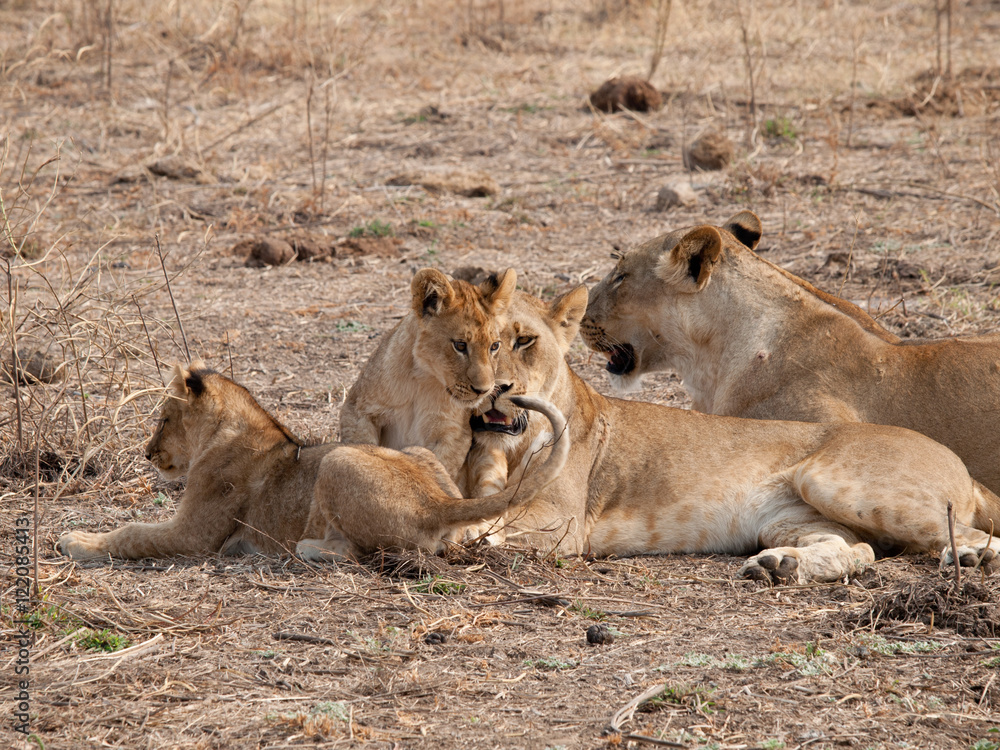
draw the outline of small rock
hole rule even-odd
[[[175,155],[165,157],[147,164],[146,168],[153,174],[175,180],[195,181],[202,184],[213,182],[214,178],[198,165],[179,156]]]
[[[275,266],[287,264],[295,259],[296,253],[291,244],[283,240],[266,237],[260,237],[242,241],[232,247],[233,254],[246,255],[245,266],[258,268],[266,266]]]
[[[639,112],[645,112],[658,110],[663,106],[662,94],[645,79],[633,76],[624,76],[609,79],[590,95],[590,101],[595,109],[609,113],[624,109]]]
[[[706,171],[721,170],[732,161],[734,153],[734,146],[728,137],[715,131],[709,131],[698,138],[685,149],[683,155],[684,166],[690,170],[699,170]]]
[[[484,269],[478,266],[463,266],[454,269],[451,273],[452,278],[464,281],[477,286],[489,277],[491,272]]]
[[[614,634],[610,630],[607,625],[598,623],[590,626],[586,632],[586,639],[588,644],[593,645],[609,645],[615,642]]]
[[[657,211],[662,211],[677,207],[687,207],[696,205],[698,201],[698,197],[693,188],[686,182],[678,182],[663,187],[658,192],[655,207]]]

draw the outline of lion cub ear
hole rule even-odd
[[[685,290],[693,292],[702,290],[709,281],[714,265],[718,260],[722,250],[722,238],[717,229],[710,226],[702,226],[694,229],[684,236],[672,250],[661,257],[656,266],[656,274],[666,282],[679,284],[683,287],[692,287]]]
[[[548,318],[550,326],[565,351],[577,334],[588,303],[588,291],[586,285],[581,285],[556,298],[551,305]]]
[[[511,303],[516,286],[517,276],[515,269],[509,268],[500,274],[492,274],[478,286],[485,303],[494,315],[499,315],[504,313]]]
[[[453,288],[445,275],[436,269],[425,268],[418,271],[411,282],[412,304],[412,309],[421,317],[428,315],[437,315],[451,303],[454,296]]]
[[[756,247],[762,235],[762,224],[758,216],[750,210],[744,210],[734,215],[721,227],[728,231],[742,244],[753,251]]]

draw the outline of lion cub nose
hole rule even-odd
[[[492,390],[492,388],[486,389],[481,389],[474,386],[470,385],[470,389],[477,395],[482,395]]]

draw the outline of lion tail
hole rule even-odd
[[[973,523],[974,527],[1000,538],[1000,496],[973,479],[973,493],[976,499],[976,508]]]
[[[529,502],[556,479],[565,465],[569,455],[571,442],[565,416],[554,404],[542,398],[523,396],[513,396],[509,399],[521,408],[542,413],[551,424],[551,436],[542,435],[533,442],[520,466],[508,479],[507,487],[501,492],[484,497],[453,502],[446,504],[446,512],[453,516],[448,521],[454,523],[470,522],[503,515],[511,505],[522,505]],[[531,468],[531,459],[547,445],[552,445],[550,455],[538,468]]]

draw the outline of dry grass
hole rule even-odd
[[[187,356],[156,249],[158,237],[190,352],[233,374],[295,430],[316,437],[336,434],[340,404],[366,355],[406,309],[409,279],[417,267],[516,266],[522,287],[545,297],[604,274],[610,251],[674,227],[724,218],[748,205],[764,218],[766,257],[869,308],[904,337],[995,331],[1000,300],[1000,188],[995,20],[985,3],[954,7],[949,81],[936,75],[935,9],[930,5],[759,2],[691,4],[644,0],[310,3],[303,0],[48,2],[41,8],[17,0],[0,4],[0,295],[0,351],[6,377],[0,421],[0,520],[6,551],[17,518],[34,507],[38,447],[40,598],[33,611],[32,728],[47,747],[622,746],[653,736],[689,747],[969,747],[998,726],[993,630],[969,630],[968,618],[991,625],[997,585],[986,580],[966,598],[948,599],[932,560],[886,560],[860,584],[767,590],[733,579],[736,559],[676,557],[602,561],[538,559],[510,550],[469,551],[447,559],[381,558],[331,569],[272,559],[205,559],[74,565],[55,555],[53,542],[67,527],[110,528],[132,519],[160,520],[171,515],[180,489],[157,480],[140,455],[161,383],[159,367]],[[612,75],[649,73],[667,103],[660,113],[605,115],[586,108],[587,94]],[[238,241],[262,236],[337,247],[333,260],[256,270],[229,252]],[[711,128],[747,146],[725,173],[685,174],[680,148]],[[500,187],[496,196],[472,197],[389,183],[400,173],[484,172]],[[660,186],[685,177],[695,186],[700,205],[666,214],[651,211]],[[640,398],[683,406],[687,401],[675,378],[654,377]],[[662,684],[618,733],[601,734],[619,708]],[[569,355],[575,368],[602,390],[600,367],[579,342]],[[14,377],[36,354],[55,367],[52,383]],[[613,645],[588,647],[583,634],[597,620],[618,632]],[[13,581],[5,584],[1,625],[13,639]],[[0,680],[13,685],[13,650],[1,651]],[[392,233],[395,243],[346,243]]]

